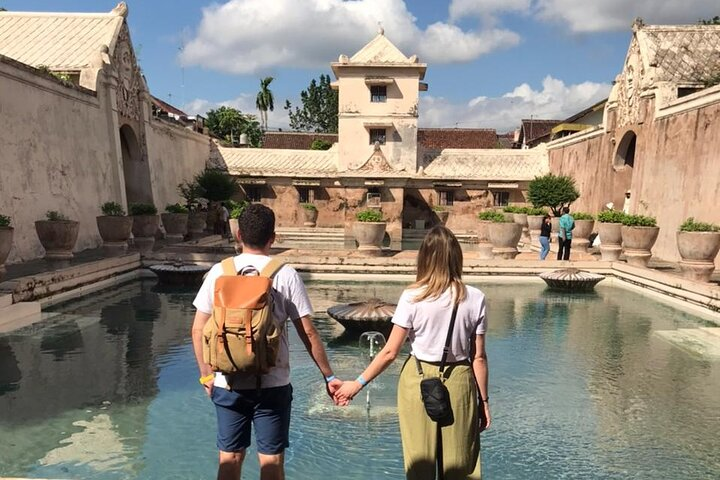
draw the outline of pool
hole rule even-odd
[[[682,351],[654,333],[659,330],[706,326],[703,320],[626,290],[601,285],[592,295],[561,295],[549,293],[541,284],[478,284],[488,297],[490,329],[488,339],[493,427],[482,435],[484,473],[488,479],[627,478],[711,479],[720,477],[720,409],[720,362]],[[189,336],[194,291],[162,288],[150,280],[132,282],[54,307],[43,324],[0,336],[0,476],[90,479],[192,479],[213,477],[216,466],[214,410],[199,386]],[[404,477],[395,405],[395,383],[402,363],[399,359],[371,388],[369,409],[364,391],[350,409],[335,408],[324,393],[322,380],[291,327],[291,355],[294,395],[291,446],[287,453],[287,478],[391,479]],[[401,284],[307,283],[317,314],[316,320],[337,375],[354,378],[368,361],[367,354],[324,312],[328,306],[376,296],[394,302],[403,288]],[[249,455],[243,478],[257,478],[257,461]]]

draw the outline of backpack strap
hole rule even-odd
[[[235,267],[234,261],[234,257],[229,257],[221,261],[222,273],[223,276],[237,276],[237,271]]]
[[[264,267],[260,273],[260,276],[271,278],[277,273],[277,271],[285,265],[283,261],[277,258],[272,258],[268,264]]]

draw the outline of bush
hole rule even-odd
[[[202,190],[202,197],[210,201],[214,201],[219,202],[228,200],[239,191],[240,188],[236,178],[224,171],[216,169],[206,169],[195,177],[195,182]]]
[[[368,209],[366,210],[360,211],[356,213],[356,219],[360,222],[383,222],[383,217],[381,212],[377,210]]]
[[[10,227],[11,225],[11,219],[9,216],[1,215],[0,213],[0,227]]]
[[[693,217],[688,217],[685,221],[680,227],[680,231],[685,232],[716,232],[720,231],[720,226],[710,223],[696,222]]]
[[[656,227],[656,218],[652,217],[640,215],[624,215],[622,222],[623,226],[649,227]]]
[[[518,207],[512,206],[506,206],[503,208],[503,212],[508,213],[519,213],[518,211]]]
[[[329,142],[321,139],[314,139],[310,146],[311,151],[312,150],[327,150],[331,148],[333,144]]]
[[[595,220],[595,218],[592,214],[581,212],[577,212],[575,213],[571,213],[571,217],[572,216],[574,220]]]
[[[174,204],[170,204],[166,205],[165,212],[169,213],[178,214],[185,214],[189,213],[189,209],[182,205],[178,203]]]
[[[527,215],[540,216],[540,215],[544,216],[547,214],[547,210],[543,208],[528,208],[528,209]]]
[[[435,205],[431,207],[434,212],[441,212],[446,211],[446,210],[445,206],[439,205]]]
[[[317,211],[317,207],[313,204],[309,203],[301,203],[300,206],[305,209],[308,210]]]
[[[200,204],[199,199],[204,197],[204,192],[200,186],[194,181],[180,183],[177,188],[178,192],[185,200],[185,206],[191,211],[196,211]]]
[[[131,216],[148,215],[157,215],[157,208],[153,204],[135,203],[131,203],[129,206],[129,212]]]
[[[608,210],[600,212],[597,216],[597,220],[601,223],[623,223],[623,218],[624,220],[625,215],[622,211],[614,210]]]
[[[124,216],[127,214],[119,203],[110,201],[111,202],[106,202],[101,205],[101,210],[104,216]]]
[[[490,210],[490,211],[479,212],[477,216],[479,220],[484,221],[490,221],[496,223],[501,223],[506,221],[505,217],[502,213]]]
[[[67,221],[69,220],[66,216],[62,214],[57,211],[49,211],[47,212],[46,213],[46,219],[49,221]]]
[[[249,204],[250,203],[244,200],[238,201],[229,200],[226,205],[230,213],[230,219],[239,219],[242,214]]]
[[[562,207],[567,206],[577,199],[580,195],[575,185],[574,179],[568,176],[557,176],[553,174],[548,174],[541,177],[536,177],[529,182],[528,191],[528,198],[532,205],[537,208],[544,207],[549,207],[557,218],[560,216]]]

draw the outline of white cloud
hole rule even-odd
[[[440,22],[432,24],[423,30],[417,26],[416,19],[408,9],[404,0],[230,0],[222,4],[215,4],[203,9],[203,17],[194,38],[187,44],[179,59],[186,65],[194,65],[237,74],[250,74],[285,67],[315,68],[326,66],[341,53],[352,55],[375,35],[380,21],[389,39],[407,55],[418,54],[423,62],[445,63],[470,61],[488,52],[517,45],[521,38],[512,31],[495,28],[480,30],[464,30],[454,25]]]
[[[451,0],[449,8],[450,19],[454,21],[466,17],[473,17],[486,18],[495,14],[503,12],[520,11],[529,11],[531,4],[531,0]]]
[[[529,84],[522,84],[502,96],[493,98],[481,97],[473,98],[465,104],[453,104],[441,97],[421,96],[419,124],[426,127],[495,128],[500,132],[511,131],[519,126],[521,119],[531,117],[545,119],[564,119],[588,107],[608,96],[611,84],[587,82],[574,85],[565,85],[564,81],[548,76],[543,80],[542,90],[534,90]]]
[[[258,117],[259,113],[255,106],[255,95],[244,93],[235,98],[222,101],[214,101],[198,98],[192,100],[181,107],[182,110],[190,115],[200,115],[205,116],[208,111],[223,106],[235,108],[239,110],[244,114],[250,114]],[[281,105],[277,105],[274,111],[268,111],[268,125],[272,128],[281,128],[285,129],[289,128],[289,118],[287,112],[283,109]]]

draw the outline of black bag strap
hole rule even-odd
[[[449,350],[450,344],[455,323],[459,304],[458,303],[454,303],[449,326],[443,350],[439,372],[442,379]],[[420,376],[424,376],[420,362],[417,357],[415,357],[416,367]]]

